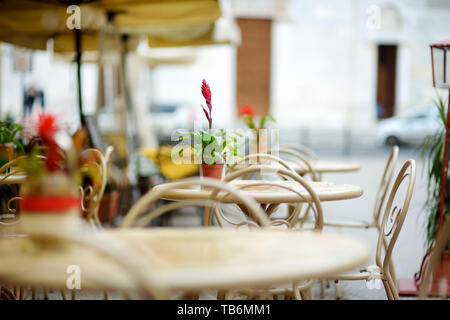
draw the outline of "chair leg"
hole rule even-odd
[[[109,300],[108,292],[106,291],[102,292],[104,293],[104,300]]]
[[[389,284],[387,280],[383,280],[383,283],[385,290],[388,300],[393,300],[392,292],[391,291],[391,287],[390,289]]]
[[[325,282],[324,280],[320,280],[320,298],[323,299],[324,299],[325,295]]]
[[[225,300],[226,295],[226,291],[220,290],[219,290],[217,294],[217,300]]]
[[[29,290],[25,287],[20,287],[20,300],[25,300],[27,295],[27,290]]]
[[[36,300],[37,296],[36,292],[36,288],[34,287],[31,288],[32,296],[32,300]]]
[[[336,299],[339,300],[341,299],[341,291],[339,285],[338,280],[336,280],[333,282],[334,288],[335,286],[335,291]]]
[[[60,290],[62,300],[67,300],[66,294],[65,290]]]
[[[74,290],[71,291],[71,296],[72,300],[76,300],[76,291]]]
[[[44,300],[48,300],[48,289],[44,288],[43,290],[44,294]]]

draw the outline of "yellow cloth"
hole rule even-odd
[[[199,164],[177,164],[172,161],[171,156],[172,146],[163,146],[158,149],[154,148],[141,148],[140,152],[152,161],[155,165],[159,166],[159,169],[162,175],[171,180],[175,180],[187,177],[193,175],[197,173],[199,169]]]

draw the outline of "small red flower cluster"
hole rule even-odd
[[[239,109],[239,113],[241,116],[248,115],[251,117],[255,116],[254,115],[253,105],[245,105]]]

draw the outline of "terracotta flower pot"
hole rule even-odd
[[[206,164],[202,164],[201,167],[201,174],[203,177],[207,177],[216,179],[221,180],[223,175],[224,168],[224,164],[214,164],[210,165]]]
[[[450,251],[448,250],[447,250],[443,252],[441,263],[438,263],[438,264],[436,268],[436,272],[432,283],[431,292],[436,293],[440,292],[439,291],[439,283],[441,279],[445,278],[447,282],[447,293],[450,293]]]

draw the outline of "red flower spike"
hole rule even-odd
[[[212,110],[211,97],[211,92],[210,87],[207,82],[203,78],[201,90],[203,97],[204,97],[209,110],[210,115]]]
[[[202,108],[209,123],[210,121],[210,115],[209,115],[207,110],[206,109],[202,104],[201,106]]]
[[[239,109],[239,113],[241,116],[248,115],[251,117],[255,116],[254,115],[254,113],[253,106],[249,105],[245,105]]]

